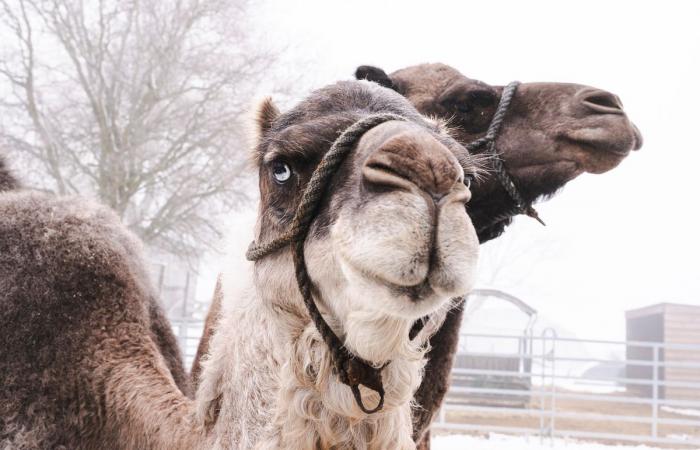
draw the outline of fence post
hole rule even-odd
[[[659,344],[654,344],[653,347],[652,383],[652,438],[658,438],[658,419],[659,397]]]
[[[556,332],[552,329],[552,347],[551,351],[552,361],[552,386],[551,393],[552,391],[551,402],[551,410],[550,435],[550,443],[552,443],[555,436],[556,420],[556,381],[557,377],[556,370],[556,358],[555,349],[557,341],[557,337]]]
[[[540,427],[539,433],[540,439],[540,445],[544,445],[545,424],[544,426],[545,416],[545,386],[546,364],[546,341],[544,338],[544,332],[542,336],[541,355],[541,376],[539,389],[540,395],[540,413],[539,417]]]

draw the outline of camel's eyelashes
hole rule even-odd
[[[292,175],[292,171],[289,165],[283,162],[276,161],[273,162],[271,167],[273,176],[276,182],[281,184],[286,183],[290,179]]]

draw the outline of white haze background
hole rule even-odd
[[[358,64],[374,64],[389,71],[424,62],[443,62],[454,66],[468,76],[494,84],[504,84],[512,80],[574,82],[603,88],[620,95],[627,112],[643,133],[645,142],[641,151],[633,153],[616,169],[604,175],[583,175],[567,185],[559,195],[537,207],[548,226],[544,228],[529,218],[518,218],[503,237],[482,247],[482,281],[516,294],[561,328],[585,338],[624,338],[624,310],[659,302],[700,303],[700,268],[698,264],[700,220],[698,210],[700,150],[696,134],[700,128],[700,2],[608,2],[403,1],[399,2],[359,1],[348,2],[272,0],[254,7],[256,26],[264,30],[267,41],[287,47],[285,62],[275,69],[301,80],[295,95],[301,98],[310,89],[351,77]],[[231,220],[229,242],[231,257],[210,259],[198,291],[200,299],[211,295],[216,271],[240,262],[253,230],[254,206]]]

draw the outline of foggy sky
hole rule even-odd
[[[501,1],[457,2],[300,1],[272,0],[256,7],[254,23],[268,44],[285,46],[287,55],[275,70],[301,77],[296,96],[337,80],[350,78],[358,64],[374,64],[390,71],[421,62],[442,62],[454,66],[468,76],[493,84],[504,84],[512,80],[574,82],[604,88],[620,96],[627,112],[644,135],[644,147],[627,158],[617,169],[603,175],[583,175],[569,184],[557,197],[537,207],[548,226],[544,228],[529,218],[518,218],[503,237],[482,247],[485,273],[493,270],[493,264],[501,265],[497,285],[522,298],[551,321],[583,338],[624,338],[624,310],[659,302],[700,304],[700,272],[696,257],[700,251],[697,176],[700,149],[695,134],[700,128],[700,92],[696,84],[700,79],[700,3],[694,2],[506,2]],[[232,220],[232,247],[247,246],[253,207]],[[199,292],[212,291],[206,282]]]

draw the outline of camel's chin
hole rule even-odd
[[[585,162],[582,166],[583,170],[587,173],[596,174],[602,174],[607,172],[615,168],[625,159],[626,155],[611,154],[604,158],[600,158],[590,162]]]
[[[382,315],[412,320],[428,315],[447,305],[452,298],[464,295],[470,291],[473,283],[473,273],[464,274],[457,280],[452,278],[453,274],[461,271],[435,271],[429,272],[424,280],[414,285],[403,284],[399,285],[385,279],[377,275],[368,275],[366,271],[359,270],[348,263],[341,261],[341,266],[350,290],[349,295],[357,305],[365,309],[373,310]]]

